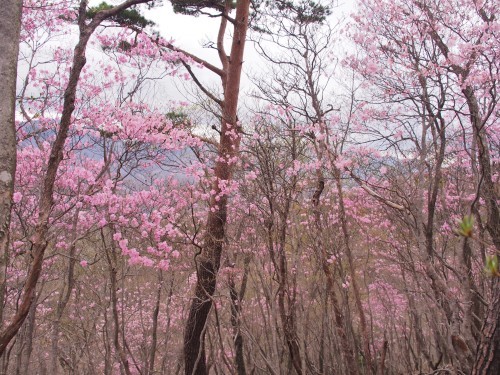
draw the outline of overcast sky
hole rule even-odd
[[[145,11],[144,15],[155,23],[162,37],[166,39],[173,39],[175,45],[220,67],[217,52],[213,49],[202,46],[210,41],[215,42],[219,26],[220,18],[212,18],[202,15],[197,17],[175,14],[169,1],[165,0],[163,5]],[[252,43],[247,43],[245,47],[245,59],[244,72],[242,80],[242,88],[248,91],[251,85],[248,75],[262,70],[263,63],[254,48]],[[179,84],[179,80],[166,80],[161,86],[160,90],[165,90],[167,95],[174,100],[190,99],[185,95],[186,89]],[[212,72],[205,70],[196,72],[202,82],[206,83],[208,87],[218,87],[220,81]],[[355,0],[340,0],[341,4],[334,10],[334,15],[341,18],[352,9]],[[111,4],[119,4],[124,0],[106,0]],[[91,0],[90,5],[98,5],[102,0]],[[230,42],[230,27],[226,41]]]
[[[204,47],[208,42],[215,42],[220,22],[220,18],[212,18],[201,15],[197,17],[183,15],[174,13],[170,2],[165,1],[163,6],[154,8],[145,12],[146,17],[154,22],[163,37],[167,39],[172,38],[175,45],[182,49],[208,61],[216,66],[220,65],[216,49]],[[250,64],[254,66],[259,64],[259,59],[257,54],[251,43],[247,43],[245,47],[245,64],[247,68]],[[206,69],[205,71],[197,71],[197,74],[203,82],[210,86],[215,86],[220,84],[219,78]],[[242,83],[245,88],[250,85],[248,78],[244,74]],[[229,35],[231,31],[229,27],[226,38],[227,42],[227,50],[229,53],[230,45]],[[178,97],[179,93],[171,93]]]

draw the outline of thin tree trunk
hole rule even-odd
[[[320,101],[318,97],[312,72],[306,51],[304,57],[307,69],[307,82],[313,106],[316,116],[315,121],[320,125],[320,133],[324,138],[318,141],[318,145],[316,152],[318,160],[322,161],[323,156],[327,156],[332,170],[334,174],[339,202],[339,212],[345,250],[348,257],[349,270],[351,274],[353,291],[360,321],[360,325],[363,341],[363,352],[369,372],[373,371],[372,359],[370,349],[370,343],[364,310],[361,301],[359,290],[355,273],[355,267],[351,251],[350,242],[350,237],[347,224],[342,185],[340,178],[340,171],[335,164],[333,156],[326,146],[329,139],[329,135],[324,122],[325,112],[322,110]],[[319,212],[317,208],[319,204],[319,200],[324,187],[324,178],[320,170],[318,173],[317,187],[312,200],[316,208],[315,214],[317,224],[319,221]],[[349,345],[346,341],[343,345],[344,349],[350,351],[347,346]],[[354,360],[349,371],[358,371],[353,369],[355,364]],[[351,353],[344,353],[351,356]],[[325,268],[329,268],[327,263]]]
[[[479,342],[477,348],[477,352],[472,374],[475,375],[491,375],[500,373],[500,322],[498,318],[500,309],[500,277],[497,276],[491,281],[492,297],[487,311],[485,320],[482,328]]]
[[[298,335],[297,336],[296,313],[296,304],[295,297],[296,291],[294,282],[294,290],[290,290],[288,286],[289,282],[287,272],[285,249],[285,234],[283,234],[282,242],[279,246],[278,252],[279,268],[277,271],[279,284],[278,291],[278,305],[285,338],[288,348],[291,362],[297,374],[302,375],[303,371],[302,366]],[[283,227],[287,225],[287,220],[284,220]],[[285,232],[285,228],[280,231]],[[285,301],[288,308],[285,307]]]
[[[116,249],[111,239],[111,250],[107,247],[103,230],[101,230],[101,235],[108,265],[110,280],[110,291],[111,307],[113,322],[113,343],[121,365],[126,375],[131,375],[129,363],[125,350],[125,345],[120,345],[120,324],[118,308],[118,302],[117,291],[118,287],[117,282],[117,264]]]
[[[50,366],[51,373],[55,375],[59,373],[58,359],[59,357],[59,337],[61,321],[65,309],[70,299],[74,284],[74,272],[76,261],[75,254],[76,256],[76,233],[78,221],[78,216],[79,210],[77,210],[73,219],[72,230],[72,237],[68,260],[67,277],[64,281],[61,292],[59,295],[56,311],[56,316],[53,323],[52,334],[52,360]]]
[[[156,354],[157,346],[158,324],[158,320],[160,308],[161,297],[161,293],[163,285],[163,274],[161,270],[159,270],[158,279],[158,286],[156,300],[152,318],[151,347],[150,346],[148,373],[149,375],[154,374],[154,369]]]
[[[105,349],[104,358],[104,375],[111,375],[113,366],[112,357],[112,353],[110,340],[108,328],[108,306],[106,306],[103,314],[104,324],[102,329],[103,343]]]
[[[377,374],[380,375],[384,375],[385,373],[385,363],[388,346],[388,341],[384,339],[383,345],[381,351],[381,352],[378,369],[377,370]]]
[[[340,178],[340,170],[333,165],[339,201],[340,219],[343,236],[343,239],[348,260],[349,269],[351,276],[351,280],[355,301],[359,316],[361,333],[363,340],[363,353],[366,361],[366,365],[369,374],[374,371],[370,347],[370,342],[364,309],[362,305],[361,298],[356,276],[356,272],[350,245],[350,237],[347,225],[347,218],[345,209],[342,185]]]
[[[485,132],[484,125],[481,118],[479,106],[473,90],[469,85],[463,91],[466,98],[470,113],[474,136],[477,142],[480,177],[480,191],[484,199],[487,212],[486,228],[491,237],[497,254],[500,254],[500,213],[498,205],[498,198],[493,181],[491,166],[491,160],[488,142]],[[500,288],[499,277],[495,277],[491,284],[491,299],[483,325],[474,363],[473,368],[473,374],[492,374],[500,372]]]
[[[229,280],[228,281],[230,294],[231,310],[231,324],[233,328],[234,343],[235,349],[235,362],[238,375],[246,375],[246,372],[243,347],[244,341],[241,331],[241,305],[246,289],[249,271],[250,256],[246,256],[244,263],[244,272],[239,292],[238,294],[232,273],[228,276]]]
[[[25,346],[21,360],[20,375],[29,374],[29,369],[30,361],[33,350],[33,342],[35,329],[36,313],[36,300],[32,305],[29,312],[28,317],[24,325],[25,329],[24,341],[23,345]],[[34,298],[37,299],[37,297]]]
[[[349,375],[354,375],[358,374],[357,362],[355,361],[353,349],[346,333],[346,327],[335,290],[335,282],[333,273],[328,262],[329,257],[322,239],[323,233],[323,229],[321,221],[320,204],[321,196],[325,185],[323,173],[319,171],[317,172],[316,187],[312,200],[315,220],[316,237],[315,244],[321,254],[321,261],[323,272],[326,278],[327,283],[326,288],[327,299],[330,298],[331,300],[335,319],[334,319],[336,330],[340,340],[340,344],[343,353],[347,371]],[[320,142],[320,149],[317,155],[321,161],[323,152],[326,152],[324,143]]]
[[[492,175],[490,152],[485,130],[485,125],[474,89],[470,85],[466,85],[462,90],[468,105],[474,140],[477,145],[477,153],[479,165],[479,191],[485,202],[487,214],[486,229],[491,237],[497,253],[500,253],[500,211],[498,205],[498,197]],[[498,305],[500,298],[500,291],[498,277],[492,283],[492,298],[481,332],[482,332],[478,346],[475,361],[473,367],[473,373],[487,374],[495,373],[494,369],[499,369],[500,363],[500,331],[498,325],[500,318],[500,309]],[[470,75],[471,67],[477,54],[472,54],[469,61],[462,66],[452,64],[451,69],[461,82],[466,82]],[[444,56],[448,58],[450,50],[436,30],[431,30],[430,35]],[[428,17],[433,20],[433,13],[422,3],[417,5],[427,13]],[[490,116],[495,107],[489,107],[489,112],[485,118]],[[487,21],[482,13],[483,20]]]

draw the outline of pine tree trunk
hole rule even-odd
[[[236,8],[236,15],[234,21],[234,30],[230,55],[222,77],[224,92],[218,159],[214,171],[215,179],[212,189],[217,193],[211,198],[202,253],[196,258],[197,268],[197,281],[195,291],[195,296],[192,301],[186,325],[184,339],[184,358],[186,375],[203,375],[207,373],[204,343],[204,337],[206,324],[212,304],[212,300],[216,287],[216,280],[222,252],[227,218],[227,195],[222,193],[219,181],[228,181],[232,178],[233,168],[232,163],[227,161],[238,154],[241,131],[237,122],[237,108],[245,42],[248,23],[250,0],[238,0]],[[236,137],[228,132],[236,130]],[[215,199],[217,195],[222,195],[219,200]]]

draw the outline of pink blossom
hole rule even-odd
[[[18,192],[15,192],[13,195],[13,202],[17,204],[18,203],[21,201],[23,196],[22,193]]]

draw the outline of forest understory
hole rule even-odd
[[[498,0],[363,0],[348,2],[300,0],[107,0],[3,0],[0,10],[0,346],[0,374],[81,375],[227,374],[316,375],[500,375],[500,105],[500,29]],[[204,50],[181,44],[171,36],[200,32]],[[185,24],[183,30],[171,30],[175,16]],[[216,27],[202,28],[206,18]]]

